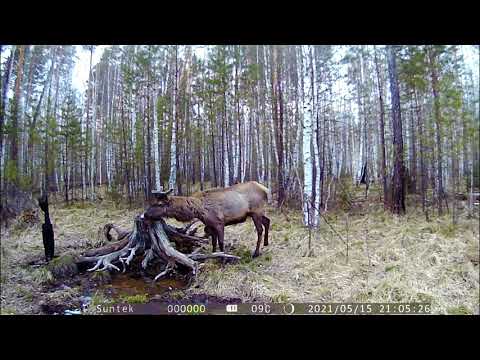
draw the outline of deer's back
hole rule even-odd
[[[225,223],[238,221],[244,219],[249,213],[261,211],[265,205],[267,200],[267,193],[268,189],[257,183],[257,182],[250,182],[237,184],[230,187],[211,189],[201,192],[196,193],[192,196],[202,199],[206,207],[222,214]]]

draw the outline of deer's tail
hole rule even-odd
[[[268,204],[269,203],[271,203],[272,199],[272,193],[269,188],[257,182],[258,185],[264,192],[266,195]]]

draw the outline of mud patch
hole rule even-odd
[[[138,274],[121,273],[112,275],[112,283],[104,287],[106,293],[112,297],[118,297],[123,295],[132,296],[141,294],[146,295],[150,298],[154,298],[171,291],[178,290],[185,290],[188,285],[188,279],[181,277],[177,277],[167,278],[156,281],[153,281],[151,277]]]

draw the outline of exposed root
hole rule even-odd
[[[175,263],[173,262],[169,262],[167,265],[167,266],[164,271],[158,274],[154,279],[154,281],[156,281],[167,274],[169,272],[174,269],[175,265]]]
[[[117,234],[117,241],[122,239],[126,237],[130,234],[130,231],[123,229],[112,223],[109,223],[104,226],[103,231],[104,229],[104,234],[108,241],[112,241],[112,237],[110,234],[110,230],[114,230]]]
[[[202,224],[199,220],[194,220],[194,221],[186,225],[185,227],[181,228],[174,228],[176,231],[182,234],[191,235],[193,236],[197,231],[198,229]]]
[[[125,261],[126,265],[130,265],[129,264],[133,258],[135,254],[137,249],[138,249],[138,246],[130,249],[130,254],[125,258],[120,257],[120,259],[122,262]]]
[[[142,259],[142,264],[141,264],[143,269],[146,269],[148,265],[148,262],[153,259],[154,255],[154,253],[152,249],[149,249],[145,251],[145,256],[143,260]]]
[[[196,223],[196,222],[190,224],[183,228],[176,228],[168,224],[164,221],[160,220],[164,230],[169,239],[175,242],[176,246],[200,246],[209,242],[207,238],[203,238],[192,235],[197,231],[198,227],[191,229],[192,225]]]
[[[240,260],[240,257],[233,255],[227,254],[223,252],[217,252],[209,254],[204,254],[194,253],[190,254],[189,257],[194,260],[204,260],[214,258],[220,258],[234,260]]]

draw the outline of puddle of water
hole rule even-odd
[[[188,284],[187,280],[180,278],[164,278],[154,282],[152,276],[144,275],[137,273],[112,273],[110,283],[103,285],[96,285],[92,283],[85,277],[82,282],[82,296],[79,297],[80,307],[70,307],[67,305],[61,309],[47,309],[46,312],[52,314],[75,315],[81,315],[89,305],[95,292],[99,291],[104,294],[107,298],[113,299],[115,303],[121,303],[120,298],[124,296],[146,295],[148,300],[148,304],[141,304],[147,306],[153,303],[151,311],[152,314],[158,313],[154,303],[160,303],[163,299],[168,298],[168,292],[175,290],[182,290],[187,288]],[[136,309],[139,304],[134,304]]]
[[[104,313],[121,314],[125,313],[130,314],[159,314],[163,312],[159,309],[162,307],[162,298],[168,297],[168,292],[175,290],[182,290],[188,287],[187,281],[180,278],[166,278],[155,281],[151,277],[128,273],[117,273],[112,276],[112,283],[97,288],[105,293],[109,297],[116,300],[113,306],[114,310],[112,312],[112,306],[106,306],[101,308]],[[148,302],[143,304],[126,304],[121,302],[120,298],[124,296],[134,296],[137,295],[147,295]],[[123,311],[120,309],[128,309]]]
[[[224,310],[225,304],[240,303],[240,299],[235,299],[219,298],[214,296],[202,295],[195,295],[183,297],[173,296],[172,291],[177,290],[185,290],[188,286],[188,280],[181,277],[164,278],[157,281],[153,281],[153,276],[137,272],[132,272],[128,273],[112,273],[110,283],[103,285],[94,285],[86,278],[83,279],[82,294],[79,299],[81,304],[80,308],[74,307],[60,309],[62,310],[58,313],[66,315],[81,315],[84,309],[88,307],[95,292],[98,291],[108,298],[113,300],[113,303],[101,307],[98,311],[104,314],[146,314],[150,315],[169,314],[175,314],[176,311],[172,313],[171,309],[172,305],[191,304],[202,304],[210,313]],[[133,304],[123,303],[122,298],[126,296],[134,296],[136,295],[146,295],[147,302],[142,304],[138,303]],[[178,305],[173,308],[178,310]]]
[[[169,291],[177,289],[181,290],[186,288],[188,284],[184,281],[176,278],[167,278],[156,281],[148,277],[134,277],[130,274],[125,274],[115,274],[112,278],[111,284],[104,286],[114,295],[127,295],[127,296],[147,294],[149,298],[163,294]]]

